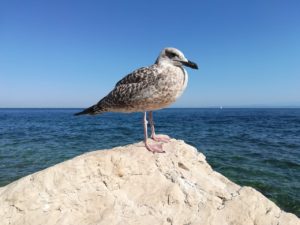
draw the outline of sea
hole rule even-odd
[[[250,186],[260,191],[284,210],[295,214],[300,218],[300,109],[282,108],[255,109],[241,108],[179,109],[172,108],[154,112],[154,117],[157,133],[166,134],[174,138],[183,140],[187,143],[194,146],[206,156],[207,160],[214,169],[240,185]],[[8,184],[24,176],[43,169],[89,151],[105,149],[137,142],[143,140],[142,113],[121,114],[117,113],[108,113],[97,116],[84,116],[76,117],[72,115],[82,109],[0,109],[0,187]]]

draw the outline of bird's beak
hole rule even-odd
[[[183,65],[184,65],[191,68],[195,69],[199,69],[198,68],[197,64],[189,60],[185,61],[181,61]]]

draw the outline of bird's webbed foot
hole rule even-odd
[[[150,137],[154,140],[154,141],[167,143],[170,142],[171,138],[167,135],[157,135],[155,134]]]
[[[163,149],[162,144],[152,143],[151,144],[147,142],[146,141],[145,146],[147,149],[149,151],[153,153],[165,153],[165,151]]]

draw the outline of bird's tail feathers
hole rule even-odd
[[[90,107],[83,110],[83,111],[73,114],[76,116],[87,114],[92,115],[100,114],[104,112],[103,108],[101,106],[97,105],[94,105]]]

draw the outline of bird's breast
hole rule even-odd
[[[188,80],[188,75],[185,69],[184,68],[176,67],[172,67],[174,68],[170,68],[168,72],[167,70],[165,77],[166,75],[165,81],[164,79],[163,84],[159,85],[165,93],[166,94],[174,101],[181,96],[183,92],[187,86]]]
[[[188,79],[188,75],[185,69],[183,67],[182,70],[182,75],[181,75],[179,79],[178,77],[178,87],[176,95],[176,99],[180,97],[186,88],[187,87]]]

